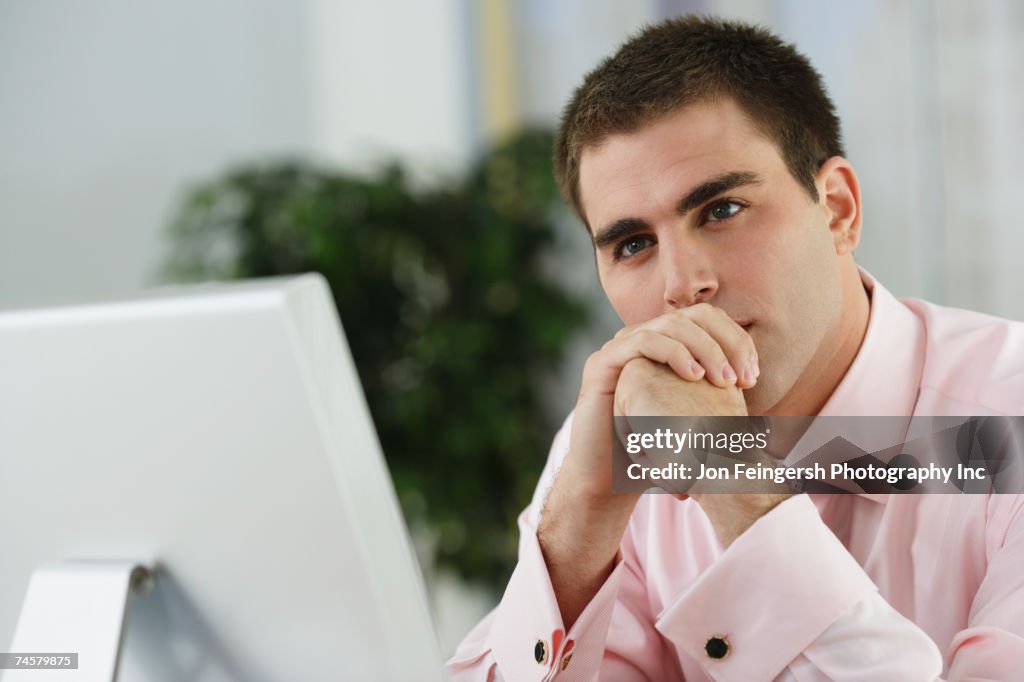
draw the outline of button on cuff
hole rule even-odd
[[[535,661],[539,664],[543,664],[547,661],[548,655],[548,649],[547,644],[543,639],[538,639],[534,647],[534,655]]]
[[[727,657],[730,652],[730,647],[727,639],[723,636],[713,636],[706,641],[704,648],[708,657],[714,660],[721,660]]]

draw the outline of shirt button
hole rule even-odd
[[[534,647],[534,658],[538,664],[542,664],[546,662],[548,656],[547,645],[545,641],[541,639],[538,639]]]
[[[730,649],[728,641],[724,637],[714,636],[707,640],[705,646],[705,650],[708,656],[713,659],[718,660],[724,659],[729,653]]]

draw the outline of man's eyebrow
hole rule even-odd
[[[735,171],[716,176],[697,186],[681,199],[677,205],[677,213],[681,216],[698,207],[718,195],[744,185],[760,184],[761,180],[757,174],[747,171]]]
[[[593,237],[595,248],[599,250],[618,241],[625,236],[648,229],[648,224],[643,220],[631,218],[627,218],[618,220],[611,225],[602,230]]]
[[[695,187],[677,203],[677,215],[682,216],[719,195],[741,186],[761,183],[761,178],[755,173],[747,171],[734,171],[715,176]],[[625,218],[616,221],[594,235],[593,241],[596,248],[601,249],[631,234],[642,231],[649,227],[645,220],[634,218]]]

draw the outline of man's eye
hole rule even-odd
[[[644,249],[653,244],[653,239],[643,236],[634,236],[626,239],[619,243],[615,251],[615,259],[618,260],[624,258],[628,258],[635,255]]]
[[[732,217],[740,212],[744,207],[739,203],[731,201],[722,201],[711,205],[708,209],[706,214],[708,222],[715,222],[725,220]]]

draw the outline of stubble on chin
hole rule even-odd
[[[747,412],[749,416],[760,416],[771,406],[764,406],[764,400],[765,396],[760,383],[751,388],[743,391],[743,395],[747,408]]]
[[[765,368],[763,364],[757,384],[751,388],[743,391],[744,398],[749,416],[762,416],[781,402],[785,392],[776,378],[772,376],[770,368]]]

